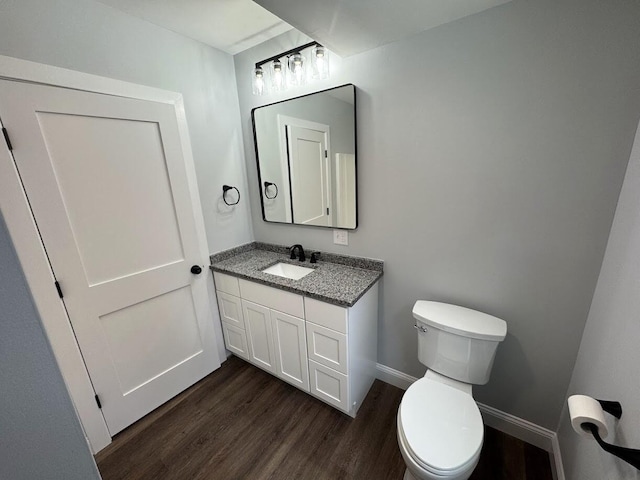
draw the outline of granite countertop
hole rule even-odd
[[[305,262],[290,259],[287,247],[254,242],[211,256],[211,270],[231,275],[302,295],[339,306],[352,307],[383,274],[383,261],[323,253],[317,263],[311,264],[309,259],[313,250],[309,250]],[[261,272],[266,268],[279,262],[289,263],[310,268],[315,270],[299,280],[293,280]]]

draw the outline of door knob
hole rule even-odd
[[[196,274],[196,275],[201,273],[202,272],[202,268],[201,267],[197,265],[193,265],[190,270],[192,274]]]

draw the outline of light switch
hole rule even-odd
[[[348,231],[344,230],[333,230],[333,235],[334,239],[333,242],[334,244],[343,245],[348,245]]]

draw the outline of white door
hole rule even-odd
[[[270,313],[272,323],[276,364],[276,374],[282,379],[305,391],[309,392],[309,379],[305,324],[305,320],[276,311],[271,310]]]
[[[263,306],[242,300],[243,312],[247,337],[249,356],[249,361],[271,373],[276,375],[273,335],[270,316],[270,310]]]
[[[198,196],[189,185],[174,105],[3,80],[0,84],[0,117],[10,133],[13,154],[54,273],[64,293],[63,299],[111,436],[121,430],[219,367],[206,285],[207,272],[191,273],[192,264],[204,269],[207,259],[206,241],[192,207]]]
[[[293,223],[326,226],[332,225],[332,214],[330,203],[331,194],[330,183],[331,175],[326,132],[295,126],[287,125],[287,131],[289,150],[289,163],[293,217]]]

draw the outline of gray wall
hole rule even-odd
[[[236,185],[244,195],[247,191],[242,148],[242,132],[240,127],[233,60],[229,55],[91,0],[1,0],[0,5],[0,54],[151,86],[183,93],[210,251],[214,253],[252,240],[249,205],[244,201],[234,208],[227,207],[221,200],[222,184]]]
[[[321,250],[385,259],[379,330],[379,362],[417,377],[426,370],[418,361],[411,309],[416,299],[430,299],[462,304],[506,319],[510,334],[499,348],[490,384],[474,389],[477,400],[553,430],[557,425],[597,278],[640,111],[640,4],[635,1],[565,0],[516,1],[411,37],[405,40],[341,60],[332,57],[332,78],[285,94],[257,97],[251,95],[250,64],[301,43],[307,38],[294,31],[235,56],[246,160],[250,185],[253,227],[256,240],[284,244],[298,243]],[[261,220],[249,111],[256,106],[350,81],[358,87],[358,164],[360,227],[349,235],[349,247],[333,246],[331,230],[268,224]]]
[[[568,394],[585,394],[595,398],[617,400],[623,404],[623,416],[619,422],[614,422],[613,417],[606,415],[610,433],[606,441],[631,448],[640,448],[640,387],[638,383],[638,367],[640,363],[640,267],[640,133],[639,129],[623,185],[601,271],[580,347]],[[602,451],[593,440],[579,436],[571,428],[566,403],[558,433],[567,480],[601,480],[640,479],[640,472],[622,461]]]
[[[0,479],[21,480],[53,479],[66,480],[84,480],[100,478],[97,469],[47,340],[11,242],[3,219],[0,214],[0,313]]]

